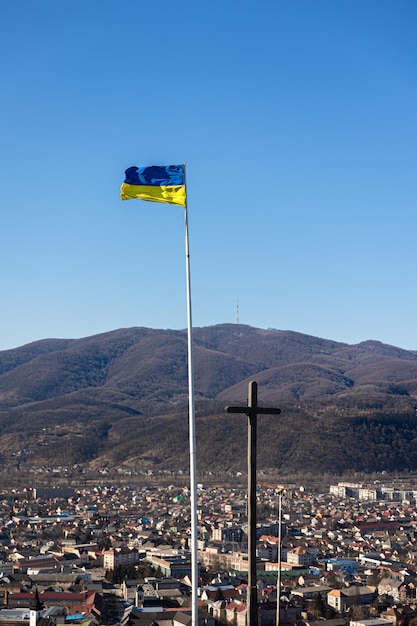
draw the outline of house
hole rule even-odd
[[[36,556],[38,557],[31,558],[27,560],[20,560],[14,563],[13,568],[14,573],[26,573],[31,571],[34,572],[44,570],[48,570],[53,569],[58,570],[66,561],[64,556]]]
[[[240,601],[235,601],[225,605],[223,612],[225,622],[234,626],[246,626],[247,622],[247,617],[246,612],[247,604]]]
[[[307,567],[315,563],[316,559],[316,552],[314,548],[307,548],[303,546],[298,546],[288,551],[287,556],[287,563],[291,565],[296,565],[300,566]]]
[[[379,582],[378,587],[378,594],[381,596],[389,596],[396,601],[398,601],[400,597],[400,589],[403,583],[400,579],[391,577],[385,577]]]
[[[191,610],[179,611],[174,612],[158,610],[147,610],[132,606],[126,607],[120,622],[121,626],[152,626],[156,624],[159,626],[188,626],[191,622]],[[199,612],[198,626],[215,626],[215,622],[213,618],[205,613],[202,616]]]
[[[385,619],[390,620],[393,626],[397,626],[398,624],[402,624],[409,623],[411,619],[417,617],[417,608],[406,605],[404,606],[396,606],[390,607],[385,611],[381,612],[380,617]]]
[[[354,621],[350,621],[349,626],[392,626],[392,623],[385,619],[381,618],[370,618],[368,619],[358,620]]]
[[[278,538],[270,536],[264,535],[260,537],[260,539],[256,551],[257,557],[268,561],[277,562],[278,558]]]
[[[352,606],[371,604],[377,596],[375,589],[367,586],[359,585],[353,585],[344,589],[334,589],[327,594],[327,604],[339,612],[344,612]]]
[[[242,597],[239,591],[232,585],[220,585],[218,586],[209,586],[202,589],[201,594],[201,600],[207,602],[211,601],[224,600],[227,602],[229,602],[235,599],[241,599]]]
[[[101,615],[102,603],[102,596],[94,592],[70,593],[72,592],[54,592],[46,591],[39,594],[39,599],[46,607],[51,606],[56,606],[65,607],[71,613],[78,613],[89,614],[92,612],[97,615]],[[21,592],[19,593],[10,593],[8,599],[8,608],[19,608],[28,607],[35,597],[35,592]]]
[[[325,600],[330,591],[331,593],[331,587],[327,586],[319,585],[314,585],[307,587],[298,587],[292,590],[292,595],[301,597],[302,599],[307,600],[315,599],[319,593]]]
[[[346,626],[346,622],[344,618],[336,618],[332,619],[324,620],[312,621],[308,620],[304,620],[305,625],[308,626]]]

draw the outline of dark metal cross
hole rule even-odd
[[[281,410],[277,408],[269,408],[259,407],[257,403],[257,383],[253,381],[249,383],[248,396],[248,403],[246,407],[232,406],[227,406],[224,410],[228,413],[239,413],[248,415],[248,582],[247,605],[248,626],[257,626],[258,622],[257,601],[256,560],[256,464],[257,442],[257,414],[280,414]]]

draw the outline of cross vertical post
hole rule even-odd
[[[248,581],[247,604],[247,622],[248,626],[258,626],[257,595],[256,564],[256,484],[257,468],[256,464],[257,448],[257,418],[258,414],[280,414],[281,410],[277,408],[270,408],[258,407],[257,396],[257,383],[253,381],[249,383],[248,394],[248,403],[246,407],[235,406],[227,406],[224,410],[228,413],[235,413],[246,414],[248,417]]]

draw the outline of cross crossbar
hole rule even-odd
[[[224,410],[228,413],[237,413],[249,415],[255,412],[257,414],[280,414],[282,409],[277,408],[273,408],[257,407],[253,408],[246,406],[247,407],[231,406],[227,406]]]

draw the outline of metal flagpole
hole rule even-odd
[[[279,490],[278,503],[279,507],[278,514],[278,550],[277,559],[278,563],[277,580],[277,595],[276,618],[276,626],[280,626],[280,611],[281,603],[280,605],[281,587],[281,555],[282,533],[282,500],[284,491],[282,488]]]
[[[188,331],[188,374],[189,396],[189,436],[190,458],[190,496],[191,518],[191,555],[192,609],[192,626],[197,626],[198,622],[198,565],[197,542],[197,507],[196,494],[197,490],[196,473],[196,443],[195,420],[194,391],[193,343],[192,332],[191,286],[188,219],[187,200],[184,209],[185,233],[186,279],[187,285],[187,309]],[[186,190],[186,166],[184,163],[184,181]]]

